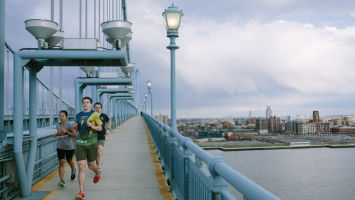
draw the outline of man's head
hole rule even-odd
[[[84,111],[90,111],[91,109],[92,99],[89,97],[86,97],[82,98],[82,106]]]
[[[68,116],[68,112],[66,110],[62,110],[59,112],[59,116],[60,122],[64,122],[67,121]]]
[[[94,108],[96,112],[101,113],[102,111],[102,104],[100,102],[96,102],[94,105]]]

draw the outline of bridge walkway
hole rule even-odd
[[[94,200],[127,199],[154,200],[167,200],[171,199],[171,194],[162,173],[159,162],[153,149],[150,137],[145,127],[143,119],[137,116],[132,118],[113,131],[107,139],[105,144],[104,159],[102,169],[102,180],[97,184],[93,184],[92,180],[94,176],[93,172],[87,169],[86,174],[85,190],[86,199]],[[58,180],[58,175],[57,170],[35,186],[32,190],[41,191],[47,191],[50,193],[43,199],[57,200],[70,199],[74,199],[74,195],[79,191],[78,180],[70,181],[70,167],[66,165],[65,179],[67,187],[63,188],[59,188],[56,184]]]

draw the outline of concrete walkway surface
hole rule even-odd
[[[85,193],[87,200],[116,200],[120,199],[125,200],[160,200],[171,199],[171,195],[168,187],[162,174],[160,166],[152,147],[151,140],[146,131],[143,119],[137,116],[132,118],[113,131],[107,138],[105,147],[101,181],[97,184],[93,184],[94,173],[87,168],[86,172]],[[73,181],[70,180],[70,167],[66,165],[65,178],[67,187],[63,188],[59,188],[56,184],[59,179],[58,173],[54,173],[48,179],[44,185],[40,187],[39,191],[51,191],[44,199],[57,200],[67,200],[74,199],[74,195],[79,192],[78,182],[77,178]]]

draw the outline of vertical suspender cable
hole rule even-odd
[[[109,21],[109,10],[108,12],[109,8],[109,0],[107,0],[106,7],[106,13],[107,17],[106,15],[106,20]]]
[[[62,31],[63,29],[63,0],[60,0],[59,11],[59,30]]]
[[[88,2],[89,1],[85,0],[85,38],[88,38]]]
[[[50,100],[50,105],[53,105],[53,67],[50,67],[50,98],[49,102]],[[49,122],[50,122],[49,124],[51,128],[53,125],[53,113],[52,106],[49,106],[49,115],[50,119]],[[54,0],[51,0],[51,21],[54,21]]]
[[[123,20],[126,21],[128,20],[127,17],[126,5],[126,1],[124,0],[122,0],[122,8]],[[130,64],[130,58],[129,47],[129,43],[126,44],[127,59]]]
[[[108,0],[108,19],[111,20],[111,6],[112,8],[111,2],[112,4],[111,0]]]
[[[62,90],[62,67],[59,67],[59,97],[61,102],[60,103],[60,108],[61,110],[63,105],[62,101],[63,103]],[[59,10],[60,8],[59,15],[59,30],[62,31],[63,31],[63,0],[60,0]]]
[[[94,37],[96,40],[96,22],[97,24],[96,15],[96,0],[94,0]]]
[[[99,29],[98,32],[98,36],[100,42],[101,37],[100,39],[101,29],[101,25],[100,27],[101,23],[101,9],[100,11],[101,7],[101,0],[99,0],[99,4],[97,5],[99,5],[98,10],[99,14],[98,12],[99,17],[98,22],[99,22],[98,25]]]
[[[112,6],[112,11],[111,16],[112,14],[111,19],[112,20],[114,20],[114,8],[115,8],[114,4],[114,0],[111,0],[112,3],[111,8]]]
[[[4,76],[5,62],[5,14],[5,0],[1,0],[0,5],[0,107],[0,141],[1,141],[5,138],[4,123],[4,99],[5,95],[4,90],[5,89],[4,85],[4,81],[5,75]]]
[[[79,9],[79,38],[82,38],[82,0],[80,0]]]
[[[80,0],[79,3],[79,38],[82,38],[82,0]],[[81,75],[81,71],[79,67],[78,69],[79,73],[79,78]]]
[[[98,13],[99,11],[98,16],[99,16],[98,19],[98,35],[99,43],[101,39],[100,36],[101,32],[100,34],[101,30],[101,9],[100,11],[101,7],[101,0],[99,0]],[[103,67],[98,67],[98,73],[99,73],[101,72],[101,68]]]
[[[119,0],[116,0],[116,20],[120,19],[119,18],[119,14],[118,16],[119,10]]]
[[[51,20],[54,21],[54,0],[51,0]]]
[[[122,18],[122,11],[121,13],[122,9],[122,6],[121,8],[122,4],[122,1],[121,0],[117,0],[119,1],[118,9],[117,7],[118,11],[118,19],[121,20]]]

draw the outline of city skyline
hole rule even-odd
[[[311,110],[320,110],[323,115],[354,115],[355,89],[352,85],[355,69],[351,66],[355,59],[352,55],[355,50],[355,3],[350,1],[325,2],[321,1],[297,1],[293,0],[281,1],[222,1],[211,6],[204,1],[185,2],[181,0],[173,2],[185,11],[177,44],[181,47],[177,52],[177,117],[202,117],[247,116],[250,110],[255,117],[265,115],[265,107],[270,104],[276,116],[299,115],[308,115]],[[172,2],[160,0],[128,1],[129,7],[129,20],[133,22],[132,59],[141,70],[140,85],[140,101],[146,91],[145,80],[151,80],[153,85],[152,90],[155,100],[154,105],[155,113],[169,114],[170,110],[169,65],[168,52],[165,47],[168,43],[165,33],[161,11]],[[36,46],[36,42],[24,29],[23,20],[30,18],[49,18],[49,2],[42,0],[35,4],[30,1],[8,1],[6,7],[6,41],[15,49]],[[77,36],[76,22],[71,20],[68,14],[64,19],[64,30],[67,37]],[[63,96],[71,103],[74,92],[73,82],[64,80],[64,89]],[[78,75],[78,70],[64,70],[64,78],[70,80]],[[44,69],[38,76],[48,84],[48,70]],[[76,10],[76,4],[69,4],[64,0],[64,6],[69,10]],[[15,12],[26,7],[27,12]],[[206,55],[211,55],[206,60]]]

